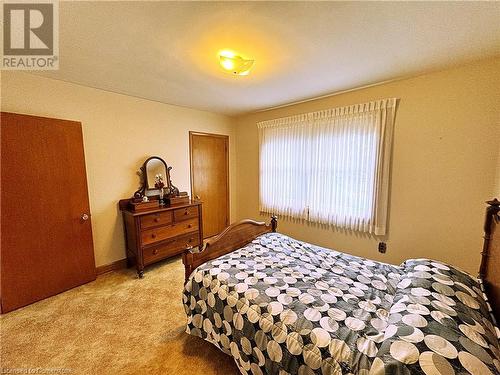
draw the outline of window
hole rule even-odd
[[[260,148],[260,212],[273,213],[285,216],[338,227],[381,235],[385,234],[388,196],[389,166],[396,102],[394,98],[357,105],[327,110],[258,123]]]

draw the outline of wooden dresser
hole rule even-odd
[[[142,279],[144,272],[144,267],[164,259],[180,254],[186,249],[198,246],[203,243],[202,224],[202,207],[201,202],[193,202],[188,204],[164,207],[151,210],[135,212],[128,209],[122,209],[124,222],[126,241],[127,262],[129,266],[136,264],[138,276]]]

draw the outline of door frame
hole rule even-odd
[[[227,209],[226,214],[226,226],[230,226],[230,186],[229,153],[229,135],[225,135],[205,132],[189,131],[189,147],[190,169],[190,182],[191,198],[194,199],[193,184],[193,157],[192,153],[193,151],[192,146],[193,136],[203,136],[220,138],[224,139],[225,143],[225,154],[227,175],[226,182],[226,192],[227,190],[226,205]]]

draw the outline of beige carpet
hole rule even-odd
[[[148,268],[142,280],[137,279],[133,270],[124,270],[103,275],[93,282],[4,315],[0,317],[1,373],[31,373],[24,369],[39,369],[37,373],[66,374],[239,374],[232,359],[207,342],[184,333],[186,319],[182,304],[183,270],[182,260],[178,257]]]

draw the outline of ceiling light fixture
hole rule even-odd
[[[219,62],[221,66],[225,71],[230,72],[235,75],[248,75],[250,71],[253,66],[255,61],[253,60],[246,59],[236,54],[232,51],[228,50],[223,50],[219,52]]]

